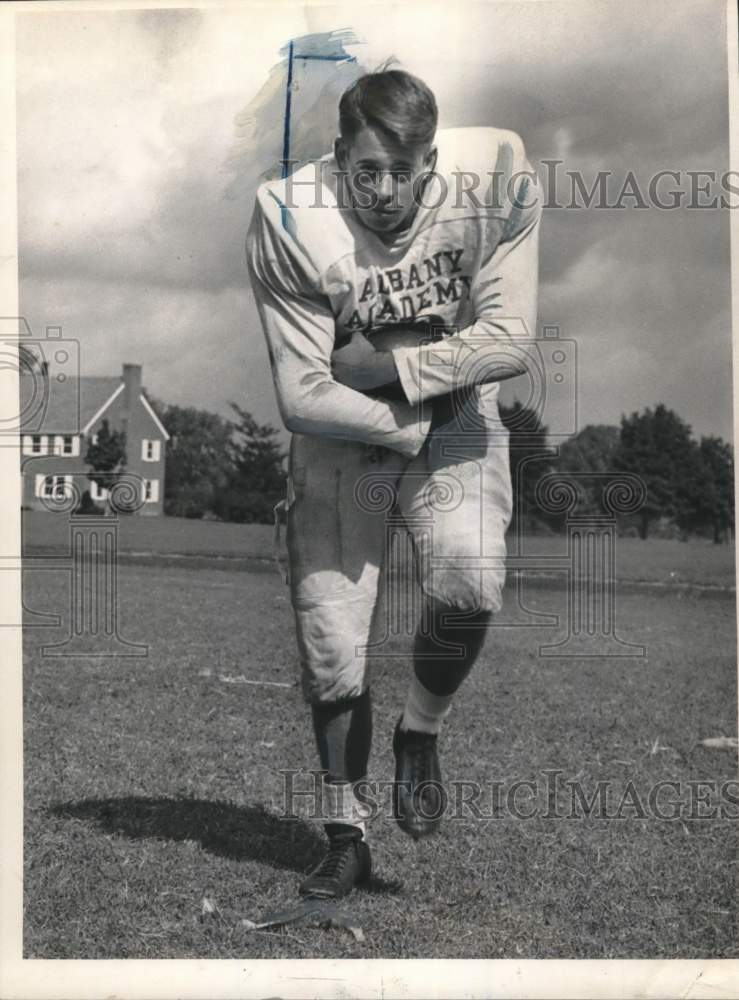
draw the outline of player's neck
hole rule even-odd
[[[412,230],[419,216],[422,203],[421,199],[430,182],[432,175],[430,174],[424,178],[422,185],[413,205],[412,209],[399,225],[393,230],[386,233],[374,233],[385,246],[392,246],[399,241]]]
[[[418,205],[414,205],[413,209],[403,221],[393,230],[388,232],[382,233],[375,232],[375,234],[380,241],[387,246],[391,246],[406,235],[411,229],[415,221],[418,214]]]

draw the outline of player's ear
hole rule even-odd
[[[424,167],[426,171],[433,172],[435,171],[438,155],[438,151],[436,146],[432,145],[424,156]]]
[[[335,139],[334,146],[334,152],[335,158],[340,169],[345,170],[347,162],[347,147],[345,139],[340,136]]]

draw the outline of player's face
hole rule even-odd
[[[436,161],[435,147],[401,147],[385,134],[367,126],[350,142],[338,138],[336,145],[336,157],[340,168],[345,171],[353,209],[362,225],[380,235],[391,234],[410,225],[417,207],[417,197],[422,185],[423,176],[433,169]]]

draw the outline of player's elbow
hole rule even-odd
[[[283,417],[283,422],[286,428],[290,433],[297,434],[306,433],[307,422],[299,413],[291,412]]]
[[[336,386],[332,379],[321,372],[303,376],[297,385],[292,383],[288,391],[280,394],[279,404],[282,418],[287,429],[293,433],[321,433],[324,426],[332,423],[331,417],[335,408],[333,398]]]
[[[334,426],[333,421],[328,420],[319,413],[313,412],[303,412],[301,413],[291,413],[284,421],[285,426],[290,433],[306,435],[320,435],[328,433]]]
[[[283,422],[288,431],[295,434],[304,434],[311,433],[316,422],[315,407],[311,406],[309,400],[303,396],[280,400],[280,410]]]
[[[302,432],[304,424],[304,416],[300,406],[293,400],[280,399],[279,404],[280,412],[284,426],[289,432],[298,434]]]
[[[527,354],[509,359],[507,367],[507,373],[504,377],[516,377],[530,373],[531,365],[531,359]]]
[[[493,381],[504,380],[532,373],[532,368],[536,367],[537,348],[527,332],[534,323],[529,323],[522,317],[513,316],[504,320],[498,319],[480,318],[477,322],[481,343],[473,355],[475,368],[482,374],[480,381]]]

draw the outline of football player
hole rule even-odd
[[[540,206],[537,184],[519,137],[514,132],[480,127],[437,131],[437,103],[427,84],[406,72],[395,69],[364,75],[343,94],[339,109],[339,133],[333,153],[286,178],[261,185],[247,241],[248,268],[267,343],[279,408],[291,438],[287,500],[289,577],[305,696],[310,705],[328,808],[326,856],[299,888],[304,895],[342,897],[369,875],[368,806],[358,791],[367,775],[372,725],[367,649],[377,628],[381,597],[396,599],[387,589],[387,512],[405,520],[425,605],[413,647],[413,675],[392,741],[396,764],[392,808],[402,830],[417,839],[438,829],[445,802],[436,740],[455,694],[476,661],[494,612],[499,611],[504,580],[505,534],[512,510],[507,434],[497,411],[498,382],[525,370],[525,353],[516,346],[535,334]]]

